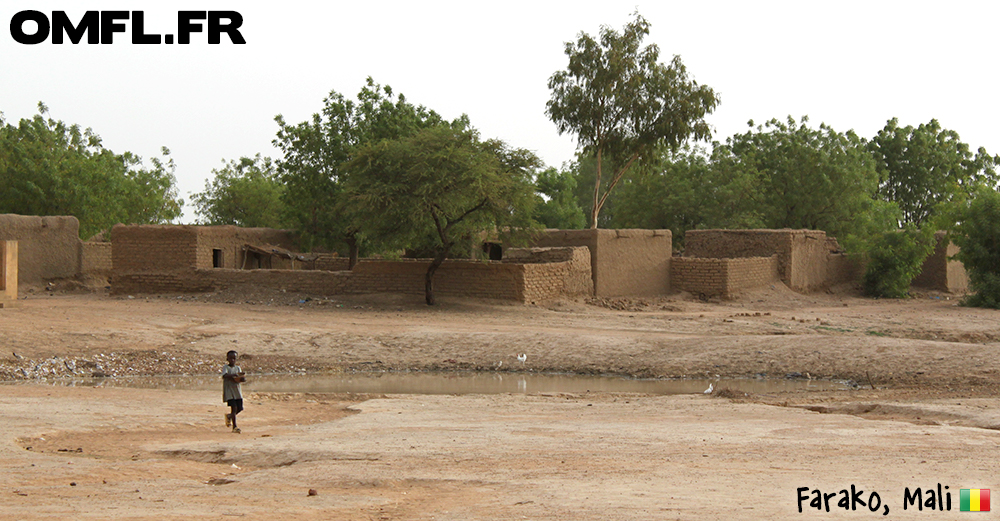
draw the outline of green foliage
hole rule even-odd
[[[180,216],[183,201],[177,197],[174,174],[174,164],[166,148],[162,149],[163,158],[153,158],[148,167],[140,157],[129,152],[117,154],[103,147],[99,136],[90,129],[82,130],[79,125],[72,125],[46,117],[49,109],[39,102],[39,114],[30,119],[21,119],[17,126],[6,123],[0,114],[0,213],[13,213],[27,215],[74,215],[80,220],[80,237],[87,238],[118,223],[131,224],[155,224],[168,222]]]
[[[480,141],[477,132],[467,129],[441,125],[425,129],[406,137],[369,143],[360,147],[348,167],[345,187],[350,197],[356,225],[390,243],[403,247],[430,248],[436,255],[425,276],[427,304],[434,304],[433,275],[442,262],[463,240],[496,230],[514,232],[530,228],[534,194],[532,177],[540,162],[530,151],[510,148],[500,141]]]
[[[581,229],[585,227],[587,222],[583,210],[577,200],[574,193],[577,187],[577,182],[571,171],[559,171],[554,168],[548,168],[537,175],[535,182],[537,191],[547,198],[538,202],[535,207],[535,219],[547,228],[562,229]]]
[[[869,296],[883,298],[905,298],[908,294],[910,283],[921,272],[924,261],[934,248],[934,237],[929,228],[925,231],[920,231],[911,225],[904,230],[885,232],[874,241],[868,252],[869,261],[862,282],[864,293]]]
[[[279,180],[276,168],[271,159],[257,154],[254,158],[245,157],[225,163],[221,169],[213,169],[214,178],[206,181],[205,191],[193,196],[193,201],[200,216],[199,223],[209,225],[234,225],[244,227],[284,228],[286,224],[285,219],[285,205],[282,199],[285,187]]]
[[[356,258],[359,238],[363,236],[351,214],[352,206],[345,203],[343,192],[346,165],[354,156],[359,147],[384,140],[400,139],[432,126],[446,124],[440,116],[422,106],[413,106],[402,94],[394,95],[391,87],[378,85],[369,77],[357,96],[357,101],[352,101],[333,90],[325,99],[322,112],[314,114],[310,120],[293,125],[286,123],[280,114],[275,119],[279,128],[274,144],[285,153],[277,162],[281,181],[286,187],[283,197],[291,224],[301,232],[303,246],[307,249],[319,248],[336,249],[346,246],[351,249],[352,259]],[[459,119],[454,124],[467,124],[466,119]]]
[[[744,171],[733,169],[721,170],[704,149],[686,147],[676,152],[662,149],[656,163],[651,164],[649,173],[626,180],[620,186],[615,200],[614,227],[629,228],[671,229],[675,248],[682,248],[685,231],[693,229],[716,228],[757,228],[763,225],[755,208],[759,187],[756,177],[745,175]]]
[[[994,187],[998,180],[996,168],[1000,161],[1000,156],[990,156],[982,147],[973,155],[968,145],[960,141],[959,135],[952,130],[942,129],[936,119],[915,128],[911,126],[899,127],[897,118],[893,118],[867,145],[876,161],[879,174],[879,195],[882,199],[896,203],[902,211],[902,222],[922,226],[934,217],[941,205],[966,200],[981,186]]]
[[[952,240],[961,248],[956,258],[964,264],[969,276],[970,289],[974,292],[966,297],[964,305],[1000,309],[1000,194],[994,189],[985,188],[978,191],[961,214],[961,220],[954,230]]]
[[[641,46],[651,25],[638,13],[621,33],[607,26],[601,28],[599,40],[582,31],[575,42],[566,42],[564,51],[570,60],[567,69],[553,74],[548,81],[551,97],[547,104],[547,114],[561,133],[575,133],[583,152],[597,160],[591,208],[591,228],[597,228],[599,214],[610,193],[633,165],[645,163],[661,147],[676,149],[689,139],[708,139],[712,134],[704,119],[720,102],[713,89],[691,80],[679,56],[675,56],[669,65],[659,62],[659,48],[655,45]],[[615,163],[609,183],[604,184],[604,168],[606,159]]]
[[[755,204],[753,210],[759,214],[762,225],[768,228],[819,229],[842,239],[852,235],[870,235],[896,228],[896,221],[888,219],[895,211],[892,204],[876,200],[878,177],[873,159],[866,149],[864,141],[852,131],[841,133],[824,124],[817,129],[810,128],[805,117],[798,123],[790,117],[784,122],[773,120],[755,128],[750,121],[751,131],[727,139],[726,144],[717,146],[713,158],[722,175],[756,187],[754,191]]]

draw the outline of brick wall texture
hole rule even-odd
[[[756,229],[754,230],[690,230],[685,235],[685,257],[718,258],[733,258],[778,256],[778,268],[779,278],[793,290],[807,292],[827,286],[828,267],[827,262],[832,244],[827,240],[825,232],[813,230],[798,230],[784,229],[778,230]]]
[[[81,273],[86,274],[110,275],[112,271],[112,244],[109,242],[83,242],[81,246]]]
[[[675,257],[671,265],[671,275],[672,283],[676,289],[707,296],[717,296],[728,299],[737,297],[742,292],[772,284],[778,280],[778,256],[774,255],[769,257],[715,258]]]
[[[79,223],[76,217],[68,216],[26,216],[11,214],[0,214],[0,240],[18,240],[18,281],[21,286],[41,285],[47,280],[76,277],[80,272],[81,252],[81,241],[79,237]]]

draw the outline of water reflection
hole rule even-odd
[[[658,394],[695,394],[704,392],[711,383],[717,389],[723,388],[755,394],[802,390],[841,390],[850,388],[846,383],[837,381],[792,379],[771,380],[765,379],[705,379],[659,380],[593,376],[536,374],[470,373],[350,373],[346,374],[302,374],[252,375],[249,381],[242,385],[245,391],[256,392],[364,393],[383,394],[522,394],[608,392]],[[155,377],[92,379],[56,379],[45,382],[53,385],[192,390],[222,390],[219,376]]]

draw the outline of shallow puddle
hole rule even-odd
[[[607,392],[657,394],[701,394],[710,386],[757,394],[804,390],[844,390],[852,388],[846,383],[841,381],[795,379],[684,379],[674,380],[634,379],[617,377],[546,374],[458,373],[351,373],[347,374],[301,374],[249,375],[249,381],[243,384],[244,391],[255,392],[350,393],[395,394],[493,394],[516,393],[525,394]],[[57,379],[44,382],[53,385],[192,390],[221,390],[220,376],[164,376],[160,377],[87,379]]]

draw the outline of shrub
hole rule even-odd
[[[863,279],[863,289],[865,294],[872,297],[887,298],[907,298],[910,284],[915,277],[920,274],[924,260],[931,253],[934,244],[933,235],[928,231],[921,231],[913,227],[909,227],[903,230],[887,232],[876,238],[868,251],[869,260]]]
[[[979,192],[961,214],[959,223],[955,226],[953,240],[961,248],[955,258],[963,263],[968,273],[971,292],[963,301],[963,305],[1000,309],[1000,192],[988,189]]]

